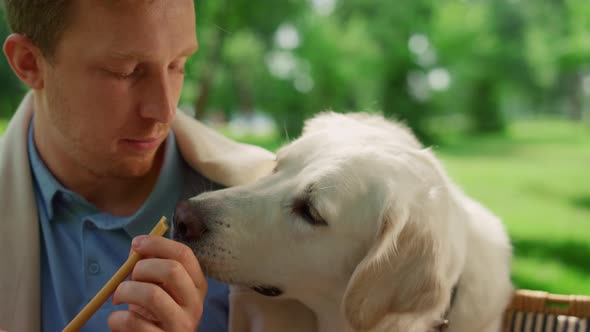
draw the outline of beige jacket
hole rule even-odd
[[[4,136],[0,140],[0,328],[12,332],[40,332],[40,239],[37,207],[35,202],[27,149],[27,131],[33,111],[33,94],[29,93],[24,99],[10,123]],[[226,186],[231,186],[248,183],[271,171],[274,166],[274,155],[266,150],[253,146],[237,143],[226,138],[178,111],[178,113],[172,126],[182,155],[191,167],[210,179]],[[230,325],[232,331],[251,331],[253,326],[257,325],[256,331],[283,331],[282,322],[272,322],[282,316],[271,314],[264,318],[259,314],[267,313],[264,301],[257,304],[260,299],[256,294],[233,292],[230,297]]]

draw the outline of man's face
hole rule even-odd
[[[75,167],[83,167],[100,176],[132,177],[145,175],[152,167],[158,149],[168,134],[180,95],[183,83],[183,68],[188,56],[195,52],[197,48],[193,0],[155,1],[134,0],[118,1],[76,1],[70,22],[58,44],[53,61],[43,66],[44,88],[39,92],[41,107],[37,110],[35,126],[44,133],[42,139],[50,141],[47,153],[61,153],[60,160],[74,163]]]

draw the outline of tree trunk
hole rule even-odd
[[[224,32],[219,30],[215,30],[210,46],[212,50],[207,58],[204,68],[204,73],[200,83],[198,92],[197,93],[197,97],[194,104],[195,112],[194,117],[197,119],[203,119],[206,112],[216,70],[218,64],[219,64],[225,36]]]
[[[483,133],[500,132],[505,129],[505,121],[498,104],[496,94],[494,88],[494,82],[484,79],[480,79],[474,82],[474,89],[471,98],[471,104],[469,108],[469,115],[472,126],[472,130],[476,133]]]
[[[568,96],[570,107],[570,116],[573,121],[582,121],[583,105],[583,98],[581,88],[581,75],[577,72],[572,74],[570,80],[570,88],[568,92]]]
[[[433,143],[434,137],[428,131],[426,127],[426,121],[430,115],[430,109],[426,103],[420,103],[413,98],[408,92],[407,79],[407,74],[406,69],[411,68],[411,64],[388,68],[388,73],[384,80],[383,93],[383,111],[386,116],[392,116],[406,123],[423,143],[427,145]]]

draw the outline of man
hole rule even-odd
[[[163,214],[171,219],[176,201],[209,189],[249,182],[270,171],[274,165],[274,156],[267,151],[227,140],[176,110],[183,83],[183,67],[188,57],[197,50],[193,0],[84,0],[5,0],[7,18],[13,33],[5,41],[3,50],[15,74],[31,89],[14,116],[0,144],[0,290],[0,329],[11,331],[60,331],[86,304],[127,258],[131,247],[146,258],[137,264],[130,279],[119,286],[112,297],[83,328],[87,331],[195,331],[222,331],[227,329],[227,288],[204,277],[197,260],[188,247],[167,238],[145,236]]]

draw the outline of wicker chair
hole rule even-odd
[[[516,290],[512,302],[505,313],[504,322],[504,332],[590,332],[590,296],[566,295],[551,294],[544,291]]]

